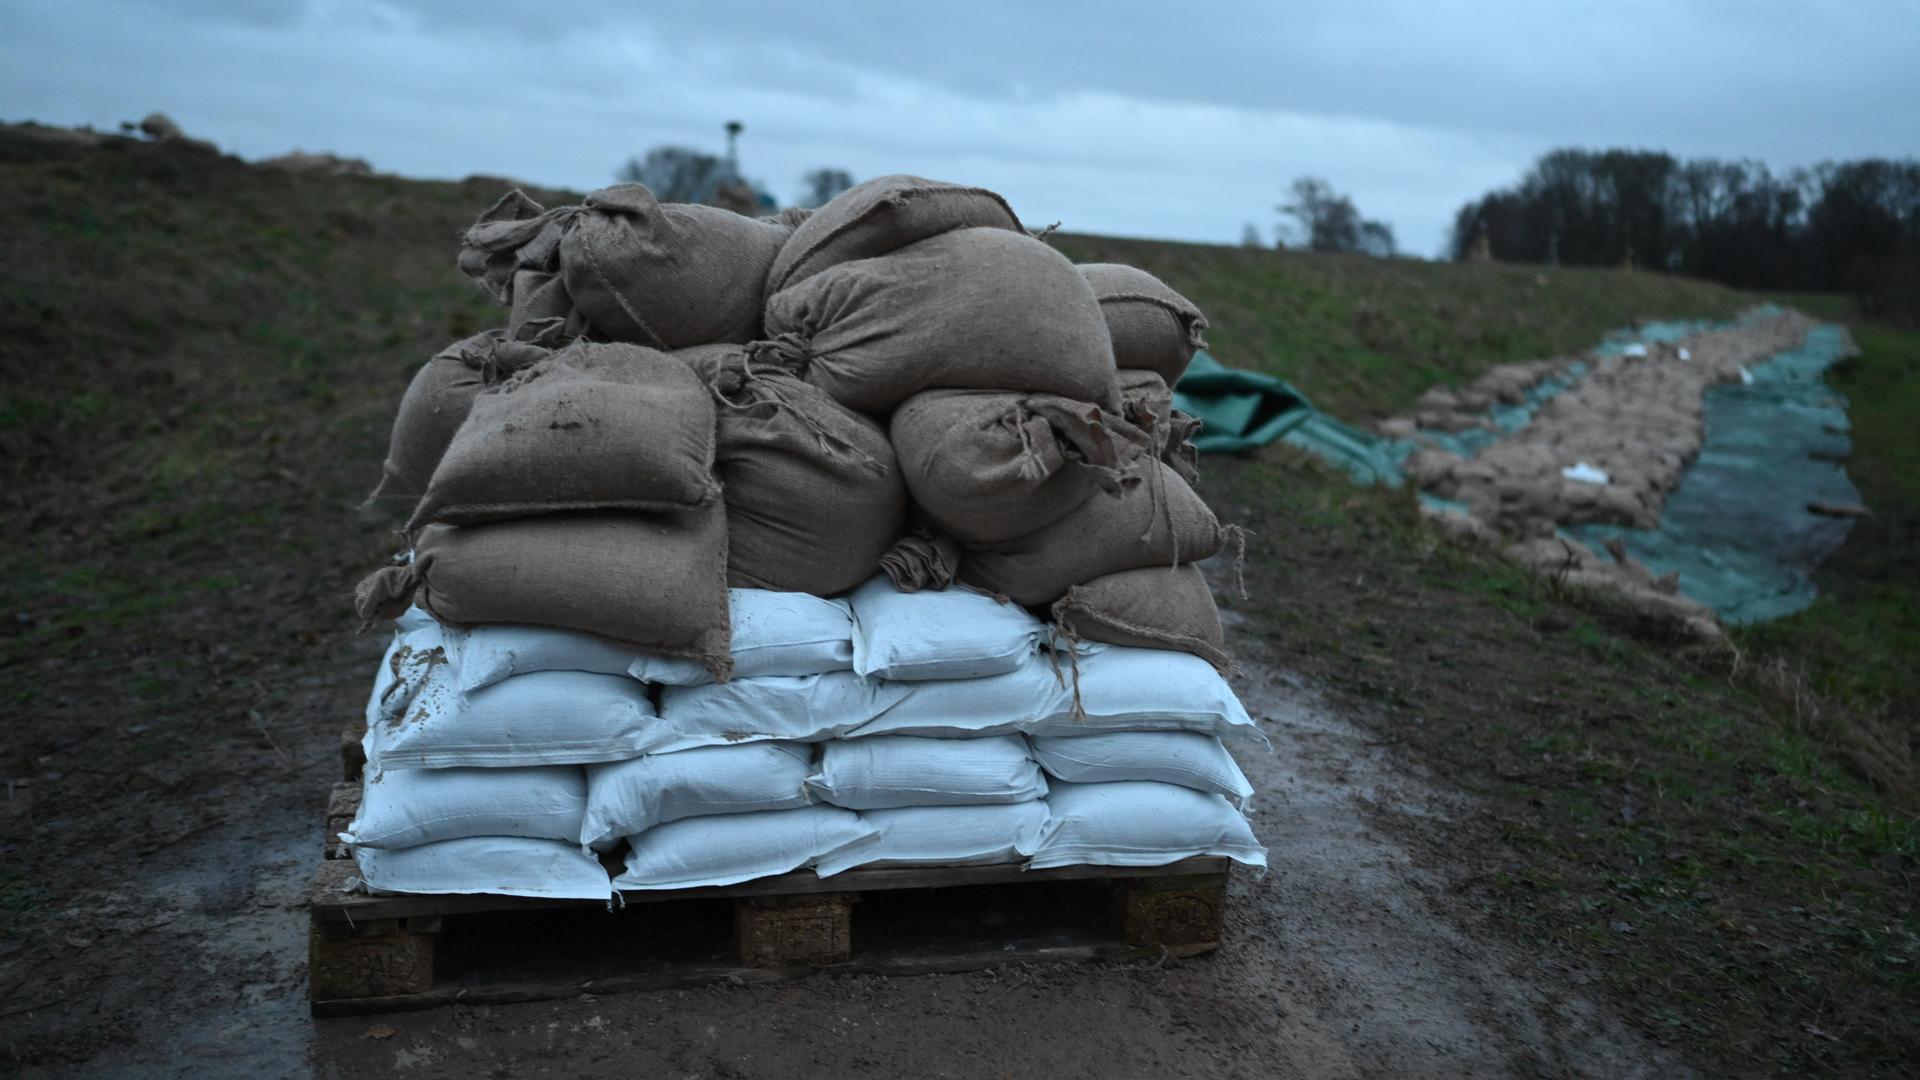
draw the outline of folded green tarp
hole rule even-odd
[[[1258,372],[1224,367],[1204,351],[1197,353],[1175,389],[1175,406],[1205,422],[1194,443],[1201,453],[1241,453],[1280,440],[1317,455],[1350,474],[1358,482],[1398,486],[1403,480],[1388,442],[1320,412],[1299,391],[1281,379]]]

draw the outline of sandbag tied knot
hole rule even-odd
[[[498,385],[517,373],[528,369],[553,355],[552,350],[536,343],[510,341],[494,335],[485,341],[464,343],[456,357],[478,375],[486,387]]]
[[[900,538],[880,559],[880,568],[899,592],[911,593],[923,590],[942,591],[953,586],[961,557],[959,544],[948,537],[937,536],[922,525],[916,526],[912,534]]]
[[[773,338],[753,342],[747,345],[748,360],[753,363],[766,363],[785,371],[797,378],[804,378],[813,358],[810,339],[796,332],[782,332]]]
[[[463,235],[458,264],[461,270],[475,280],[497,303],[512,304],[515,274],[522,270],[557,271],[560,233],[580,208],[566,207],[549,211],[516,187],[501,197],[492,207],[482,213]]]
[[[356,587],[354,600],[356,612],[361,619],[360,632],[364,633],[380,621],[396,618],[407,609],[422,580],[414,564],[386,566],[363,578]]]
[[[1250,594],[1246,588],[1245,577],[1247,538],[1252,534],[1245,528],[1236,524],[1226,524],[1221,527],[1222,537],[1235,546],[1234,570],[1236,587],[1242,600],[1250,600]]]

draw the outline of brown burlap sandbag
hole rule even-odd
[[[1068,637],[1125,646],[1185,650],[1206,659],[1224,674],[1231,674],[1235,666],[1225,651],[1223,633],[1211,588],[1199,568],[1191,564],[1177,567],[1147,567],[1110,574],[1072,587],[1051,609],[1053,620]]]
[[[714,466],[722,484],[729,531],[729,581],[733,586],[834,595],[873,576],[882,558],[905,529],[907,498],[901,472],[883,428],[784,371],[750,364],[742,346],[710,346],[673,353],[710,385],[717,405],[717,449]]]
[[[714,207],[692,204],[660,204],[643,184],[621,184],[592,193],[581,206],[546,210],[519,191],[509,192],[466,232],[459,265],[502,304],[540,308],[543,314],[529,318],[553,318],[551,294],[543,305],[520,297],[522,284],[550,285],[550,278],[520,278],[522,271],[559,275],[567,297],[588,328],[601,337],[665,350],[715,342],[747,342],[758,336],[767,271],[794,227],[782,221],[755,219]]]
[[[835,197],[804,220],[773,262],[766,286],[771,294],[842,263],[884,255],[932,236],[962,228],[982,227],[1024,231],[1016,215],[1000,196],[984,189],[964,187],[905,175],[891,175],[864,182]]]
[[[475,397],[467,419],[453,438],[407,528],[411,531],[429,523],[464,525],[571,510],[672,510],[706,505],[720,494],[713,477],[715,408],[704,384],[686,365],[663,353],[636,345],[580,343],[559,352]]]
[[[1060,519],[1097,492],[1116,492],[1125,484],[1141,483],[1150,434],[1093,404],[1052,396],[965,390],[935,390],[910,397],[893,415],[889,431],[910,491],[930,526],[965,543],[992,544],[1025,535]]]
[[[645,186],[627,183],[593,193],[560,238],[560,266],[569,292],[590,325],[606,337],[667,349],[719,342],[747,342],[759,336],[766,273],[790,234],[788,227],[697,204],[659,204]]]
[[[557,271],[520,270],[515,273],[506,334],[511,340],[558,348],[585,334],[588,329],[584,317],[576,308],[561,276]]]
[[[1209,323],[1193,303],[1144,270],[1118,264],[1087,264],[1080,267],[1096,294],[1110,332],[1116,363],[1120,368],[1135,368],[1155,371],[1170,386],[1178,382],[1197,350],[1205,347],[1204,333]]]
[[[582,513],[530,517],[471,527],[428,526],[417,536],[412,564],[383,568],[362,581],[356,591],[356,609],[365,623],[398,615],[410,600],[448,624],[525,623],[585,631],[633,644],[651,653],[700,661],[724,681],[731,673],[725,517],[719,505],[668,514]]]
[[[391,497],[419,497],[424,491],[454,434],[465,420],[474,399],[489,386],[497,384],[510,373],[548,357],[547,349],[507,341],[505,331],[490,330],[463,340],[438,353],[417,372],[402,399],[393,426],[381,480],[369,500]]]
[[[880,568],[899,591],[909,593],[925,590],[937,591],[947,589],[954,583],[963,553],[959,543],[951,538],[935,534],[922,524],[916,524],[908,535],[899,539],[880,560]]]
[[[1172,392],[1161,376],[1151,370],[1124,368],[1116,371],[1116,386],[1121,405],[1121,415],[1148,434],[1153,454],[1176,470],[1189,484],[1197,482],[1199,470],[1198,450],[1191,440],[1204,426],[1198,418],[1174,408]]]
[[[464,234],[456,264],[499,304],[511,306],[514,302],[522,271],[557,273],[559,237],[576,207],[550,212],[519,189],[512,189],[480,214]]]
[[[1170,468],[1160,463],[1147,482],[1127,487],[1118,495],[1097,494],[1054,523],[1016,540],[998,544],[968,546],[959,571],[960,581],[1029,606],[1054,603],[1073,585],[1130,569],[1153,566],[1169,567],[1210,557],[1222,548],[1228,534],[1201,498]]]
[[[987,389],[1052,394],[1116,407],[1111,346],[1090,287],[1069,261],[1038,240],[1007,229],[971,228],[942,234],[881,257],[843,263],[770,296],[765,317],[769,340],[754,344],[754,356],[790,369],[850,408],[885,415],[918,391],[937,388]]]

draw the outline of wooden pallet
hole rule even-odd
[[[505,1003],[683,986],[716,980],[757,983],[820,973],[908,974],[967,971],[1014,963],[1185,957],[1213,951],[1220,939],[1230,862],[1207,856],[1158,867],[1075,866],[1029,871],[1013,865],[855,869],[824,879],[807,870],[726,887],[623,891],[624,906],[610,912],[604,903],[485,895],[371,895],[346,889],[357,869],[336,839],[358,808],[359,784],[336,785],[327,815],[328,850],[310,887],[310,999],[315,1016],[421,1009],[452,1003]]]

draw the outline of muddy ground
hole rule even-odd
[[[899,978],[823,977],[769,987],[733,987],[320,1021],[306,1015],[302,890],[320,845],[321,793],[337,762],[323,729],[278,731],[256,774],[223,787],[224,820],[126,865],[119,881],[62,914],[55,953],[31,981],[48,1003],[5,1020],[14,1038],[28,1037],[40,1050],[23,1074],[353,1077],[384,1070],[420,1076],[1107,1076],[1686,1075],[1687,1067],[1583,990],[1586,977],[1505,942],[1457,897],[1462,868],[1421,858],[1402,838],[1410,832],[1441,841],[1471,801],[1330,705],[1296,675],[1259,661],[1238,686],[1274,749],[1243,744],[1240,755],[1260,793],[1255,827],[1271,851],[1271,874],[1235,873],[1224,948],[1210,957],[1159,964],[1026,966],[979,974]],[[339,655],[335,678],[312,690],[316,716],[348,709],[375,654],[364,641]]]

